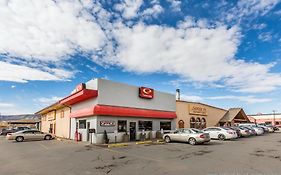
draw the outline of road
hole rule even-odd
[[[148,175],[153,174],[158,175],[169,174],[220,175],[281,175],[281,133],[273,133],[266,135],[240,139],[232,141],[212,141],[208,144],[192,146],[184,143],[172,143],[161,145],[130,145],[126,147],[112,148],[103,148],[95,146],[91,146],[84,143],[77,143],[70,141],[59,141],[55,140],[49,141],[37,141],[18,143],[0,138],[0,175],[61,175],[65,174],[70,175],[88,175],[92,174],[97,175],[109,174],[120,175],[128,174],[133,175]]]

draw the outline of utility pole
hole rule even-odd
[[[273,126],[275,126],[275,114],[276,110],[273,110],[273,124],[274,122]]]

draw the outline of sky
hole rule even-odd
[[[20,114],[33,113],[49,105],[70,94],[77,84],[96,78],[102,78],[138,86],[147,86],[163,92],[175,93],[175,89],[180,88],[182,100],[201,102],[227,109],[233,107],[243,107],[247,114],[281,112],[281,0],[246,0],[236,1],[218,0],[214,1],[210,0],[99,0],[0,0],[0,114]]]

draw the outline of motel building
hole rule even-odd
[[[261,123],[272,124],[270,125],[281,127],[281,113],[267,113],[265,114],[261,113],[257,113],[259,114],[248,115],[248,116],[251,121],[251,122],[256,123]]]
[[[151,139],[156,138],[157,134],[166,130],[174,130],[176,127],[176,106],[175,95],[162,92],[150,88],[133,86],[102,79],[94,79],[85,83],[78,85],[70,95],[47,107],[37,112],[41,117],[41,131],[52,133],[58,137],[72,139],[79,139],[82,141],[96,143],[105,143],[105,139],[111,142],[122,142],[146,139]]]
[[[206,104],[201,103],[197,102],[191,102],[179,100],[177,100],[176,103],[176,110],[177,118],[176,120],[177,128],[192,128],[203,129],[207,127],[220,126],[233,126],[240,123],[250,122],[250,121],[242,108],[231,108],[227,110]]]

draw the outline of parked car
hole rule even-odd
[[[250,127],[253,128],[255,130],[256,134],[256,135],[260,135],[264,134],[264,131],[261,127],[255,126]]]
[[[196,145],[194,144],[209,142],[210,140],[210,135],[200,130],[191,128],[186,128],[184,129],[179,129],[173,132],[169,133],[163,135],[163,139],[168,143],[172,141],[187,142],[192,145]]]
[[[240,130],[242,137],[248,137],[252,134],[250,133],[251,131],[247,128],[242,126],[238,126],[238,127]]]
[[[263,129],[265,133],[269,133],[270,131],[270,129],[272,133],[272,130],[269,128],[269,127],[258,124],[257,125],[257,126]]]
[[[223,140],[230,139],[234,139],[238,138],[236,131],[233,130],[228,128],[216,127],[209,127],[202,130],[206,133],[209,133],[211,139],[216,139]]]
[[[11,133],[7,134],[6,138],[9,140],[14,140],[18,142],[21,142],[25,140],[49,140],[53,139],[53,136],[51,134],[42,132],[41,131],[28,129],[29,130],[24,130],[13,133]]]
[[[256,125],[251,125],[253,126],[242,126],[246,128],[250,131],[250,135],[252,136],[256,136],[257,135],[256,131],[251,127]]]
[[[242,135],[241,131],[239,127],[231,126],[232,127],[228,127],[231,129],[235,131],[236,131],[238,137],[242,137]]]
[[[5,136],[10,133],[18,132],[19,131],[31,129],[28,127],[23,126],[25,127],[18,127],[6,129],[2,129],[2,130],[0,134],[1,135]]]

